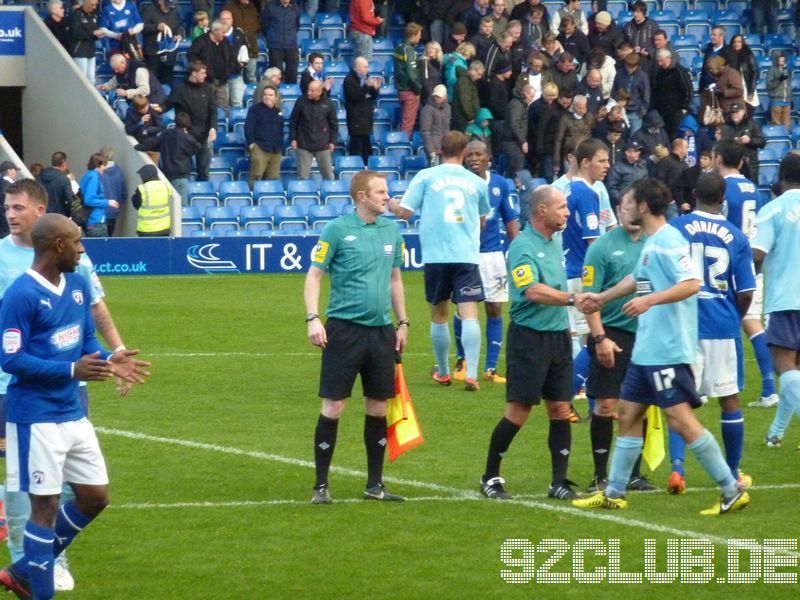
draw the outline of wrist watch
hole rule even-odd
[[[305,321],[308,323],[316,319],[319,319],[319,315],[315,313],[307,313]]]
[[[604,333],[596,336],[593,336],[593,340],[595,344],[598,344],[607,339],[607,335]]]
[[[567,305],[571,307],[574,306],[575,302],[575,295],[574,293],[570,293],[568,299]]]

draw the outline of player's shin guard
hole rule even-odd
[[[485,370],[496,369],[503,341],[503,317],[488,317],[486,323],[486,334],[487,342]]]
[[[590,424],[590,434],[594,467],[594,476],[603,479],[607,479],[607,469],[613,436],[613,417],[593,415]]]
[[[573,381],[572,390],[573,396],[579,392],[585,385],[587,381],[590,362],[590,356],[587,347],[583,346],[574,359],[573,366]]]
[[[760,331],[750,338],[754,353],[762,379],[762,388],[761,397],[767,397],[775,393],[775,384],[772,359],[770,351],[766,339],[765,331]]]
[[[614,451],[612,456],[609,477],[609,482],[604,494],[610,498],[620,498],[624,496],[635,463],[641,453],[643,445],[643,438],[639,437],[623,436],[617,436]]]
[[[677,472],[680,476],[685,476],[684,466],[685,458],[686,443],[682,437],[676,432],[669,428],[669,453],[673,472]]]
[[[490,442],[487,458],[485,474],[485,481],[499,476],[500,472],[500,464],[514,438],[519,431],[521,427],[503,417],[498,423],[493,431]]]
[[[316,474],[316,487],[328,484],[328,474],[336,443],[338,428],[338,419],[332,419],[320,414],[318,420],[315,432],[314,441],[314,450]]]
[[[18,562],[23,556],[24,552],[23,543],[25,527],[31,510],[30,501],[27,492],[11,492],[5,489],[4,504],[8,529],[8,535],[7,542],[12,562]]]
[[[364,441],[367,457],[368,475],[368,479],[366,487],[370,488],[382,482],[382,475],[383,465],[387,440],[387,426],[386,417],[381,417],[365,415],[364,430]]]
[[[461,337],[462,335],[462,321],[460,317],[457,312],[454,316],[453,325],[455,341],[456,347],[457,357],[464,358],[464,350]]]
[[[744,421],[743,414],[741,410],[730,412],[722,412],[721,419],[721,428],[722,438],[725,449],[725,457],[734,478],[738,480],[739,474],[739,465],[743,451],[744,439]]]
[[[55,538],[53,549],[53,553],[55,557],[59,556],[72,542],[74,538],[93,520],[79,511],[73,500],[60,506],[57,516],[54,530]]]
[[[449,375],[449,355],[450,335],[448,323],[438,323],[430,322],[430,334],[435,358],[438,368],[439,375]]]
[[[719,486],[726,498],[734,497],[738,492],[736,480],[731,473],[730,468],[723,457],[721,450],[717,442],[713,436],[708,430],[704,430],[700,436],[688,445],[694,456],[709,475]]]
[[[29,581],[33,597],[37,599],[50,600],[54,595],[54,582],[53,578],[54,556],[53,552],[54,538],[53,530],[29,521],[25,526],[24,537],[24,556],[14,566],[15,571]]]
[[[462,343],[464,347],[464,353],[466,365],[466,378],[477,379],[477,374],[481,345],[482,336],[478,319],[462,319]]]
[[[786,400],[789,405],[795,413],[800,414],[800,370],[793,370],[783,373],[780,377],[781,397]]]
[[[552,483],[558,483],[566,480],[569,461],[569,457],[571,450],[571,425],[569,420],[550,420],[549,425],[548,445],[551,454],[552,474]]]

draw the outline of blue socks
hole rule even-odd
[[[456,310],[453,322],[453,326],[455,338],[457,357],[460,358],[464,358],[464,351],[461,338],[462,334],[462,321]]]
[[[56,519],[54,531],[55,540],[54,545],[54,556],[59,556],[70,544],[74,539],[92,520],[80,512],[75,505],[73,500],[60,506]]]
[[[775,393],[775,383],[772,359],[766,340],[765,332],[761,331],[750,338],[759,369],[762,379],[762,388],[761,397],[769,396]]]
[[[641,453],[643,445],[643,438],[639,437],[620,436],[616,438],[615,447],[611,462],[609,477],[609,482],[605,493],[608,498],[620,498],[625,495],[625,491],[635,464]]]
[[[24,557],[14,564],[14,570],[29,581],[34,598],[44,600],[54,598],[54,582],[53,578],[54,556],[53,550],[54,544],[54,534],[53,530],[29,521],[25,526],[24,539]]]
[[[672,466],[671,465],[671,470],[678,473],[681,476],[685,476],[684,466],[685,460],[685,452],[686,444],[681,436],[670,428],[668,428],[669,448],[669,453]]]
[[[730,468],[723,457],[719,446],[713,436],[708,430],[704,430],[702,434],[694,441],[687,445],[703,468],[722,490],[723,494],[726,498],[730,498],[734,496],[738,493],[738,488],[736,483],[736,479],[732,476]]]
[[[438,323],[430,322],[430,335],[433,347],[434,354],[440,375],[449,375],[449,356],[450,334],[448,323]]]
[[[478,319],[462,319],[462,342],[464,349],[464,354],[466,365],[466,378],[477,379],[477,373],[482,337]]]
[[[786,372],[780,376],[781,396],[787,403],[792,408],[793,412],[800,414],[800,370],[792,370]]]
[[[738,479],[739,475],[739,465],[743,451],[744,439],[744,421],[743,414],[741,410],[730,412],[722,412],[721,417],[721,428],[722,438],[725,449],[725,458],[734,479]]]
[[[503,317],[487,317],[486,326],[486,333],[487,343],[485,369],[496,369],[503,341]]]

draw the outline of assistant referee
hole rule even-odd
[[[335,219],[323,229],[305,281],[304,293],[309,342],[323,349],[319,393],[323,401],[315,432],[314,447],[316,471],[316,484],[313,491],[312,504],[329,504],[328,473],[336,443],[338,424],[357,375],[361,376],[365,405],[364,440],[367,454],[368,478],[363,498],[384,501],[403,501],[403,497],[388,492],[382,482],[382,474],[387,432],[386,413],[388,400],[395,396],[395,354],[405,348],[409,323],[407,317],[400,268],[403,261],[403,241],[397,224],[383,216],[389,199],[386,180],[379,172],[365,170],[354,175],[350,184],[350,194],[356,207],[355,212]],[[326,312],[327,322],[323,325],[318,313],[321,280],[326,272],[330,273],[330,298]],[[391,309],[398,320],[396,330],[391,321]]]

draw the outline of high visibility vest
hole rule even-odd
[[[138,211],[137,231],[145,233],[164,231],[170,229],[170,208],[169,204],[171,193],[171,187],[160,180],[146,182],[138,186],[138,190],[143,203]]]

